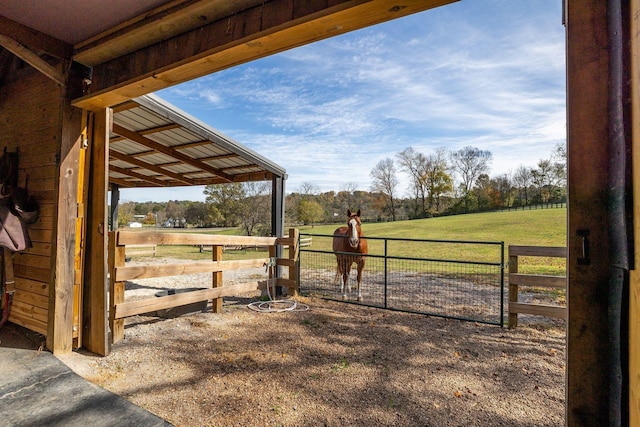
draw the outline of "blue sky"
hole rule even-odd
[[[507,173],[522,165],[534,167],[540,159],[549,157],[556,143],[565,141],[566,130],[565,53],[564,28],[561,21],[561,0],[464,0],[459,2],[291,50],[157,92],[160,97],[285,168],[288,174],[287,192],[298,191],[306,181],[323,191],[340,190],[353,185],[362,190],[370,190],[370,171],[380,160],[391,157],[409,146],[427,155],[441,147],[452,151],[470,145],[493,153],[490,176]],[[205,200],[201,187],[170,189],[122,190],[121,200]],[[404,195],[409,185],[408,177],[399,172],[400,190]]]

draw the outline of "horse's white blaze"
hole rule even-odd
[[[357,228],[357,223],[356,219],[351,219],[349,222],[349,226],[351,229],[351,236],[349,239],[349,243],[351,247],[355,248],[357,247],[359,242]]]

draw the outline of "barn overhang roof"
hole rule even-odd
[[[109,182],[123,188],[189,186],[271,180],[275,177],[286,179],[285,169],[179,109],[155,95],[146,95],[113,107],[113,123],[109,147]]]

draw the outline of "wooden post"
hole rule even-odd
[[[289,252],[288,256],[292,263],[289,266],[289,280],[294,283],[293,289],[289,288],[292,296],[297,296],[299,292],[299,277],[298,273],[299,263],[299,248],[298,244],[299,240],[299,230],[294,228],[289,228],[289,237],[292,242],[289,247]]]
[[[109,317],[109,323],[112,336],[111,343],[115,343],[124,338],[124,319],[115,319],[115,306],[120,303],[124,303],[125,282],[116,282],[116,268],[125,266],[125,246],[118,244],[118,231],[109,233],[109,259],[110,281],[110,294]]]
[[[79,166],[79,159],[82,142],[81,132],[82,128],[82,110],[73,107],[63,102],[62,117],[61,143],[57,187],[57,197],[55,233],[53,240],[55,245],[51,277],[50,298],[49,302],[47,336],[47,348],[55,354],[63,354],[72,352],[73,340],[73,294],[75,279],[74,260],[75,262],[76,222],[78,214],[77,196],[78,192]]]
[[[82,242],[81,253],[84,263],[84,282],[82,346],[91,352],[101,355],[105,355],[109,353],[110,342],[108,337],[107,322],[108,318],[107,309],[107,274],[108,268],[107,223],[108,170],[109,152],[109,137],[112,120],[112,109],[105,109],[94,114],[95,120],[91,135],[89,155],[90,172],[86,186],[83,190],[87,192],[86,217],[86,242]]]
[[[609,344],[608,327],[609,323],[607,299],[610,277],[608,210],[610,202],[609,159],[609,132],[611,125],[608,113],[609,56],[607,14],[607,2],[596,1],[566,0],[565,5],[565,17],[567,37],[567,100],[568,220],[567,225],[568,245],[568,297],[566,396],[566,427],[593,425],[608,425],[611,406],[609,382]],[[590,250],[584,251],[587,244]]]
[[[513,302],[518,302],[518,285],[514,283],[513,284],[510,279],[509,284],[509,305]],[[511,248],[509,248],[509,273],[518,273],[518,255],[511,255]],[[509,310],[508,319],[508,328],[516,328],[518,324],[518,313],[511,313]]]
[[[212,245],[212,261],[222,261],[223,253],[223,245]],[[215,288],[223,286],[223,272],[213,272],[212,288]],[[212,300],[212,313],[222,313],[223,302],[223,298],[219,297]]]

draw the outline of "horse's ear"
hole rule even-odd
[[[352,213],[350,209],[348,209],[347,214],[348,217],[351,217],[352,215]]]
[[[359,208],[356,215],[359,217],[361,216],[361,211]]]

